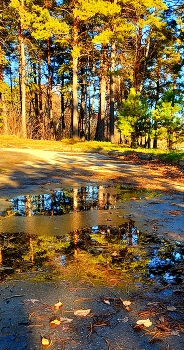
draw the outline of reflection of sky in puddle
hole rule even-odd
[[[90,185],[90,186],[74,188],[53,190],[48,194],[39,194],[20,196],[11,199],[11,207],[6,210],[2,213],[0,215],[9,216],[15,215],[16,216],[50,215],[62,215],[69,212],[74,211],[99,210],[106,210],[113,206],[118,202],[122,202],[126,200],[130,200],[131,197],[138,199],[143,198],[150,195],[152,197],[156,195],[153,192],[141,191],[123,188],[120,186],[113,187],[109,186],[94,186]]]

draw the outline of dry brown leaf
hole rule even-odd
[[[85,317],[90,314],[91,310],[92,309],[78,309],[80,310],[75,310],[74,313],[75,316],[84,317]]]
[[[174,211],[170,211],[166,212],[166,214],[175,215],[173,216],[181,215],[181,211],[177,210],[172,210]]]

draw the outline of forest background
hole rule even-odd
[[[73,139],[119,142],[134,147],[140,146],[156,148],[162,146],[172,149],[182,144],[184,137],[183,96],[183,60],[184,14],[182,1],[139,0],[2,0],[0,5],[0,132],[4,134],[16,135],[23,138],[52,140]]]

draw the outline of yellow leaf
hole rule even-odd
[[[50,339],[43,337],[42,338],[42,345],[45,346],[49,346],[50,344]]]
[[[149,318],[148,319],[142,320],[138,320],[136,323],[139,325],[144,325],[144,327],[149,327],[153,324],[152,323]]]
[[[130,301],[124,300],[122,301],[124,306],[128,306],[132,304],[132,302]]]
[[[61,322],[59,321],[61,320],[55,319],[50,322],[50,326],[56,326],[60,325]]]
[[[57,311],[58,310],[63,306],[62,302],[59,301],[59,302],[54,305],[54,307]]]

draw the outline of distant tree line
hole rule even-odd
[[[179,0],[176,4],[171,1],[150,0],[13,0],[1,0],[0,7],[0,127],[1,133],[18,135],[24,138],[43,139],[60,139],[68,137],[115,142],[115,130],[119,131],[121,141],[126,143],[129,139],[133,147],[139,144],[149,147],[153,139],[153,147],[157,148],[158,139],[166,139],[169,148],[173,148],[173,143],[181,141],[184,135],[183,100],[183,45],[184,29],[183,4]]]

